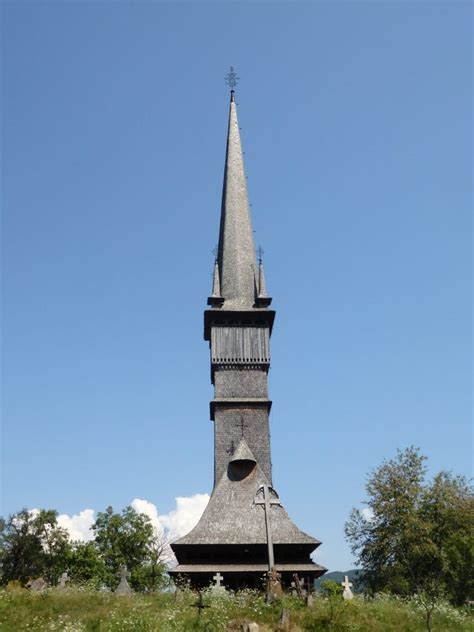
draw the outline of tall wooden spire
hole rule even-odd
[[[221,285],[221,294],[224,299],[223,309],[250,309],[254,306],[256,297],[256,258],[243,157],[234,91],[232,89],[230,105],[222,201],[218,253],[218,261]]]
[[[309,583],[324,572],[324,568],[311,561],[310,554],[321,542],[297,528],[281,504],[271,504],[269,516],[255,500],[258,488],[272,486],[272,469],[269,424],[268,372],[270,368],[270,340],[275,312],[268,308],[272,299],[267,294],[261,253],[257,264],[234,92],[231,93],[217,260],[214,267],[213,287],[204,316],[204,336],[210,347],[211,379],[214,386],[214,398],[210,404],[211,418],[214,422],[214,486],[209,503],[199,522],[191,532],[171,545],[179,563],[170,575],[187,577],[195,587],[208,586],[216,572],[223,574],[225,585],[230,588],[259,587],[269,564],[282,574],[283,584],[288,588],[295,573]],[[272,529],[274,557],[270,556],[267,516]],[[236,76],[232,67],[229,75],[231,87],[235,86]]]

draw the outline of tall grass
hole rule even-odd
[[[145,595],[135,594],[129,597],[119,597],[112,594],[73,589],[62,593],[53,589],[41,594],[32,594],[24,590],[0,591],[0,629],[4,632],[159,632],[189,631],[221,632],[242,630],[242,622],[256,621],[265,632],[279,629],[279,621],[283,608],[289,612],[292,631],[373,632],[414,632],[426,630],[423,607],[416,600],[404,601],[387,596],[374,600],[357,597],[349,603],[335,597],[329,598],[316,597],[312,606],[307,608],[301,600],[287,596],[271,604],[266,604],[262,596],[251,591],[243,591],[234,595],[216,595],[205,593],[203,602],[208,606],[201,611],[193,605],[198,601],[196,595],[190,592]],[[446,604],[439,604],[433,616],[433,630],[441,632],[471,632],[474,628],[474,617],[467,609],[456,609]]]

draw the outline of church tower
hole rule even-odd
[[[267,294],[262,260],[256,258],[234,89],[231,93],[218,249],[214,267],[212,291],[204,317],[204,338],[210,345],[211,379],[214,386],[214,398],[210,404],[210,415],[214,425],[214,486],[209,503],[196,527],[188,534],[171,545],[179,564],[170,573],[188,578],[195,587],[208,586],[218,572],[228,588],[260,587],[265,573],[272,565],[281,575],[283,585],[289,586],[294,574],[310,583],[327,570],[311,561],[310,554],[321,542],[299,530],[290,519],[272,488],[272,468],[270,446],[269,415],[272,402],[268,399],[268,373],[270,366],[270,341],[275,313],[270,307],[272,300]],[[268,527],[273,545],[274,561],[268,546]],[[265,507],[264,494],[272,497]]]

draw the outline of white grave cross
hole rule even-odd
[[[224,578],[223,577],[220,573],[221,572],[216,572],[212,579],[213,579],[215,583],[211,585],[211,591],[216,594],[226,593],[226,589],[225,587],[222,583]]]
[[[353,594],[350,588],[354,585],[349,581],[348,575],[344,575],[344,581],[340,583],[344,588],[343,595],[343,599],[348,600],[354,599],[353,598]]]

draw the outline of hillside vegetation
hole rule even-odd
[[[404,600],[382,595],[376,600],[357,596],[352,602],[344,602],[339,595],[325,598],[317,596],[309,609],[300,599],[287,596],[271,604],[266,604],[261,595],[250,591],[220,596],[205,593],[203,602],[207,607],[199,614],[196,607],[197,597],[195,593],[159,593],[155,595],[135,594],[129,597],[120,597],[110,593],[82,590],[70,590],[62,593],[51,589],[42,594],[33,594],[23,589],[0,590],[0,629],[5,632],[164,632],[194,630],[209,632],[238,632],[244,622],[258,622],[261,632],[281,630],[293,631],[374,632],[414,632],[426,630],[424,611],[416,599]],[[473,629],[474,618],[467,608],[456,608],[443,603],[438,605],[432,619],[432,630],[442,632],[467,632]],[[279,625],[283,608],[289,613],[290,623],[286,628]]]
[[[327,582],[329,580],[335,581],[339,586],[346,576],[352,584],[352,593],[360,593],[364,592],[365,584],[363,577],[363,571],[359,569],[353,569],[345,571],[333,571],[327,572],[322,576],[316,579],[314,583],[315,589],[321,591],[323,582]]]

